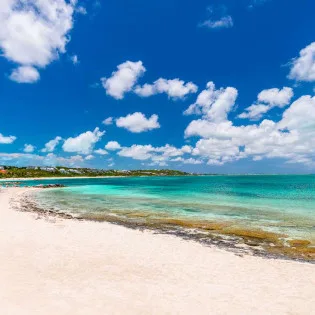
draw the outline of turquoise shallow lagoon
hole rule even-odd
[[[145,218],[146,221],[175,219],[190,222],[208,222],[227,223],[234,228],[253,229],[284,234],[289,238],[306,239],[315,243],[315,175],[306,175],[276,175],[272,176],[203,176],[181,177],[143,177],[80,179],[44,180],[40,183],[64,183],[68,188],[46,190],[40,191],[36,197],[41,206],[53,208],[60,211],[84,216],[95,215],[100,219],[103,215],[105,220],[110,215],[132,220],[136,218]],[[27,185],[38,184],[38,181],[28,181],[23,184]]]

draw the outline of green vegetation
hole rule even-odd
[[[62,166],[54,167],[24,167],[4,166],[0,168],[0,178],[23,178],[62,177],[86,177],[109,176],[175,176],[186,176],[191,174],[175,170],[132,170],[128,171],[124,170],[104,170],[100,169],[78,168],[60,167]]]

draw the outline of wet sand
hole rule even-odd
[[[314,303],[315,265],[301,262],[271,259],[247,255],[240,257],[231,252],[168,235],[154,234],[148,231],[143,232],[104,222],[99,223],[90,221],[68,220],[51,216],[40,216],[36,213],[20,212],[13,209],[19,204],[21,196],[31,189],[23,188],[9,188],[0,191],[0,296],[0,314],[41,314],[45,315],[64,314],[91,314],[250,314],[315,314]]]

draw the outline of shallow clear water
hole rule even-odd
[[[262,229],[266,231],[283,233],[293,238],[304,238],[315,242],[315,176],[311,175],[291,176],[206,176],[184,177],[145,177],[121,178],[53,180],[41,181],[41,183],[63,183],[69,187],[61,189],[44,190],[37,194],[37,199],[41,205],[51,207],[63,211],[78,214],[94,213],[100,215],[106,215],[110,214],[127,218],[146,216],[146,220],[169,218],[191,221],[227,222],[231,225],[245,228]],[[24,185],[39,184],[31,181]]]

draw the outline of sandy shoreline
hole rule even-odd
[[[25,188],[7,188],[0,192],[0,291],[0,314],[41,314],[45,315],[64,314],[87,314],[91,315],[106,314],[306,314],[315,314],[314,303],[315,265],[300,262],[268,259],[250,256],[239,257],[232,253],[167,235],[158,235],[148,232],[143,232],[107,223],[100,223],[53,218],[39,219],[37,215],[13,210],[10,201],[18,202],[18,197],[29,190]]]

